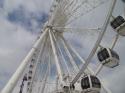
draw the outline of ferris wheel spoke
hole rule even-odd
[[[101,70],[102,70],[103,66],[104,65],[100,64],[99,65],[96,71],[95,72],[94,76],[95,74],[95,76],[98,75]]]
[[[68,4],[69,0],[62,0],[62,3],[58,5],[58,8],[61,8],[63,13],[64,13],[64,9]]]
[[[73,14],[72,12],[75,10],[77,10],[78,5],[79,7],[79,3],[82,3],[84,2],[80,0],[74,0],[70,2],[68,6],[67,4],[67,7],[63,10],[66,12],[67,16]],[[80,1],[81,1],[82,2],[80,2]],[[83,4],[80,4],[81,5]]]
[[[39,74],[42,76],[39,76],[39,80],[40,84],[38,88],[38,93],[41,93],[42,88],[41,84],[42,86],[44,76],[43,73],[44,70],[43,63],[41,63],[40,66],[41,69],[38,70],[40,70]]]
[[[77,20],[81,17],[82,17],[93,10],[105,3],[107,0],[103,1],[95,0],[97,1],[93,0],[93,3],[97,2],[98,2],[96,5],[89,2],[91,1],[86,0],[85,1],[81,1],[81,4],[76,4],[76,8],[74,9],[75,8],[71,8],[71,10],[66,9],[68,10],[66,11],[70,11],[66,13],[68,19],[66,25],[68,25]],[[82,12],[84,9],[84,11],[82,14],[79,9],[82,9],[80,8],[83,6],[84,6]],[[61,18],[61,19],[58,20],[60,21],[65,20],[63,19],[65,18]],[[78,10],[79,10],[79,14],[75,15],[77,12],[78,14]],[[95,1],[96,2],[94,2],[94,1]],[[74,6],[73,5],[73,7],[74,7]],[[87,7],[88,7],[88,8],[87,9]]]
[[[57,46],[59,50],[61,56],[65,65],[68,72],[68,75],[70,75],[70,71],[65,58],[60,47],[54,34],[53,35],[54,39],[57,43]]]
[[[77,14],[79,16],[74,16],[74,15],[73,13],[70,17],[71,21],[70,19],[66,24],[66,25],[70,25],[71,24],[75,21],[87,14],[94,10],[95,9],[103,4],[106,4],[104,3],[108,0],[103,1],[105,2],[101,2],[97,5],[90,8],[88,8],[88,10],[85,10],[85,12]],[[88,6],[87,4],[86,7],[88,7]],[[76,10],[75,14],[77,12]],[[90,7],[90,4],[89,6]],[[72,18],[72,19],[71,20],[71,18]]]
[[[69,8],[75,4],[77,3],[74,1],[78,1],[76,0],[72,0],[69,4],[68,3],[66,7],[65,7],[63,12],[64,12],[69,9]]]
[[[44,65],[47,65],[46,69],[47,68],[46,71],[45,71],[45,68],[42,70],[43,72],[41,72],[41,74],[43,74],[43,76],[40,81],[41,81],[41,85],[40,85],[40,88],[38,93],[44,93],[45,92],[45,89],[47,85],[46,84],[47,84],[46,82],[47,82],[48,79],[49,79],[49,75],[50,75],[50,68],[52,67],[50,66],[51,64],[50,64],[50,48],[49,47],[51,46],[49,45],[49,39],[48,39],[48,42],[46,42],[47,43],[46,50],[45,50],[46,51],[44,55],[46,55],[46,57],[40,59],[45,59],[43,61],[44,62]],[[45,72],[44,74],[43,72]],[[46,54],[47,54],[47,55]],[[40,74],[40,73],[39,73]],[[41,86],[42,85],[42,86]]]
[[[66,9],[69,8],[72,6],[67,4],[76,4],[73,6],[77,5],[77,3],[72,3],[72,2],[70,3],[66,2],[68,3],[64,5],[66,6],[58,5],[58,9],[56,9],[60,11],[58,11],[58,15],[61,15],[58,17],[63,16],[62,17],[62,18],[58,19],[58,21],[59,21],[65,20],[65,17],[63,17],[64,15],[65,16],[68,17],[68,13],[65,11],[69,9]],[[76,1],[79,1],[77,0],[73,0],[73,2]],[[56,16],[54,19],[57,18]],[[71,8],[71,9],[72,9],[73,8]],[[59,14],[59,12],[60,12],[60,13]],[[55,14],[56,14],[56,13],[55,12]],[[65,8],[65,7],[66,7],[66,8]]]
[[[69,56],[70,60],[71,63],[76,71],[77,73],[79,71],[79,67],[77,66],[75,61],[74,61],[73,57],[70,52],[68,48],[68,45],[63,41],[62,40],[63,44],[63,45],[66,51],[68,56]]]
[[[48,59],[47,70],[46,70],[45,77],[44,77],[43,85],[42,85],[43,87],[42,87],[42,92],[39,93],[46,93],[46,91],[45,91],[45,87],[47,87],[47,79],[49,79],[49,74],[50,74],[50,55],[48,54],[49,55],[49,60]],[[49,52],[48,52],[49,53]]]
[[[59,77],[59,78],[62,83],[63,79],[63,75],[61,67],[59,63],[59,61],[56,48],[52,35],[52,34],[49,30],[49,34],[52,48],[54,54],[55,60],[56,65]]]
[[[26,92],[31,93],[33,88],[34,81],[36,73],[36,72],[38,65],[39,62],[43,53],[46,43],[45,43],[47,39],[47,38],[46,36],[43,42],[43,47],[40,48],[40,52],[36,55],[38,55],[37,58],[34,59],[36,59],[35,66],[33,70],[32,79],[30,82],[32,83],[30,84],[32,85],[28,86],[29,87],[29,91]]]
[[[83,1],[79,4],[78,5],[77,3],[75,8],[72,8],[72,10],[70,10],[68,14],[69,18],[73,15],[83,6],[84,6],[84,4],[88,1],[86,0]]]
[[[64,41],[62,42],[66,42],[65,43],[69,49],[71,49],[73,52],[79,59],[82,63],[83,64],[85,64],[85,61],[79,54],[70,44],[70,43],[65,40],[63,36],[60,38]],[[92,74],[94,74],[94,73],[91,69],[87,67],[88,70],[91,71]]]
[[[112,50],[115,46],[119,38],[119,34],[116,34],[116,35],[113,39],[111,46],[111,48]]]
[[[43,80],[42,88],[41,93],[45,93],[45,89],[48,76],[49,70],[49,62],[47,65],[47,68],[44,79]]]
[[[69,1],[67,0],[65,0],[65,1],[62,7],[63,8],[63,12],[66,6],[67,6]]]
[[[71,13],[76,6],[77,8],[78,2],[80,0],[76,0],[72,1],[66,8],[65,11],[67,14],[67,15],[71,14]]]
[[[85,63],[85,61],[74,48],[68,43],[66,42],[64,38],[62,36],[62,40],[63,39],[65,43],[67,43],[68,46],[69,48],[70,46],[70,48],[76,55],[81,61],[84,65]],[[100,65],[97,71],[96,70],[96,74],[88,65],[87,70],[87,72],[88,70],[90,74],[91,73],[93,75],[97,75],[98,74],[98,70],[99,72],[102,67]],[[103,81],[101,80],[100,80],[102,83],[102,87],[105,89],[106,93],[112,93],[105,85]],[[85,72],[84,74],[86,74]]]
[[[72,48],[72,50],[81,61],[84,65],[85,63],[85,61],[74,48],[68,43],[66,42],[64,38],[62,36],[62,40],[63,39],[65,43],[67,43],[68,46],[68,48],[69,46],[71,50]],[[112,93],[105,85],[103,81],[101,80],[100,80],[102,83],[102,87],[105,89],[106,93]],[[87,68],[87,72],[88,70],[90,74],[91,73],[92,75],[96,74],[95,75],[99,74],[97,73],[99,70],[95,73],[89,66]],[[102,68],[101,67],[100,65],[98,69]],[[85,73],[84,72],[84,74],[85,74]]]
[[[62,8],[62,3],[63,5],[64,0],[54,0],[54,1],[50,9],[50,17],[51,17],[53,16],[51,15],[55,15],[57,11],[57,10]],[[50,19],[51,19],[51,18],[50,18]]]
[[[53,40],[54,40],[57,51],[59,62],[63,75],[63,79],[65,75],[68,75],[64,72],[66,71],[67,72],[64,66],[65,64],[66,63],[62,61],[63,59],[64,54],[62,54],[61,46],[59,44],[58,37],[56,37],[56,33],[53,33],[52,31]],[[65,57],[64,56],[64,58],[65,58]]]
[[[29,93],[31,93],[33,89],[34,79],[35,81],[35,76],[37,72],[36,70],[37,70],[38,65],[40,58],[40,57],[43,52],[43,50],[45,46],[44,45],[47,38],[45,37],[42,45],[40,46],[38,46],[37,53],[36,51],[35,55],[31,58],[35,60],[32,60],[35,62],[34,67],[32,70],[32,75],[29,75],[31,78],[30,82],[29,80],[30,84],[30,85],[27,86],[28,90],[26,91]],[[39,49],[40,49],[40,50],[39,51]],[[32,61],[31,60],[31,62],[32,62]],[[30,72],[30,69],[29,70]]]
[[[117,0],[114,0],[111,4],[111,6],[108,13],[104,24],[102,29],[103,29],[101,34],[99,36],[96,42],[94,47],[91,52],[86,61],[86,62],[85,66],[84,64],[82,68],[73,80],[72,82],[73,84],[78,80],[81,75],[79,75],[83,73],[83,72],[86,68],[90,62],[96,51],[98,47],[98,46],[100,43],[104,35],[104,34],[106,31],[107,25],[108,27],[109,20],[112,14],[116,1]]]
[[[65,7],[61,7],[62,11],[61,12],[64,12],[62,14],[67,15],[68,19],[70,19],[70,17],[68,17],[70,15],[72,14],[70,12],[72,11],[72,9],[74,9],[75,6],[77,6],[77,2],[78,0],[73,0],[71,3],[69,3],[70,5],[67,4],[67,6],[65,10]],[[60,21],[64,20],[64,18],[62,17],[59,20]],[[73,4],[72,7],[71,7],[71,4]],[[71,8],[70,10],[68,8]],[[66,10],[68,11],[66,12]],[[63,15],[60,15],[63,16]],[[76,4],[74,5],[74,4]],[[76,2],[75,1],[76,1]],[[75,2],[75,3],[74,3]],[[68,20],[67,20],[68,21]]]
[[[95,33],[100,33],[101,29],[102,28],[88,28],[90,29],[86,28],[82,28],[78,27],[80,28],[70,27],[53,27],[53,29],[58,31],[61,32],[65,32],[63,33],[68,32],[72,32],[70,33],[76,32],[74,33],[80,32],[78,33],[82,32]]]
[[[78,93],[88,91],[88,87],[86,90],[82,86],[83,83],[85,86],[84,80],[86,76],[87,76],[89,84],[91,85],[90,92],[96,93],[94,92],[97,91],[92,88],[96,88],[93,82],[97,83],[97,81],[91,78],[91,75],[97,79],[98,79],[99,86],[97,92],[101,93],[101,88],[107,93],[111,93],[111,92],[106,85],[104,81],[99,74],[105,65],[100,63],[99,65],[95,62],[94,65],[91,65],[91,60],[96,61],[95,57],[94,59],[96,52],[99,60],[97,50],[103,46],[99,45],[106,42],[101,42],[104,40],[102,40],[106,31],[110,21],[114,7],[117,0],[112,0],[109,10],[109,11],[105,20],[103,27],[99,28],[92,28],[76,27],[79,26],[74,24],[78,22],[78,21],[81,22],[82,20],[79,21],[78,19],[83,17],[84,15],[88,14],[95,9],[99,10],[98,9],[98,7],[102,8],[104,7],[100,5],[106,4],[107,6],[110,0],[54,0],[50,10],[49,19],[46,24],[43,28],[43,35],[40,34],[40,35],[37,40],[36,43],[31,50],[10,80],[3,90],[0,92],[5,93],[11,93],[16,85],[16,83],[18,87],[18,82],[20,82],[19,78],[26,75],[24,75],[26,72],[27,84],[25,87],[24,83],[24,79],[20,87],[20,93],[22,93],[25,88],[26,93],[77,93],[74,91],[78,90]],[[115,37],[113,39],[111,45],[109,49],[113,50],[119,38],[120,34],[117,33]],[[83,56],[85,55],[86,56],[89,51],[90,51],[90,53],[86,60]],[[92,47],[89,41],[91,41],[92,39],[92,44],[94,44],[94,46],[91,51],[90,47],[91,48]],[[79,50],[83,48],[87,49],[84,52]],[[77,84],[81,85],[82,90],[78,88]],[[115,53],[115,51],[107,51],[111,54]],[[96,70],[92,68],[97,67]],[[104,37],[106,38],[106,40],[110,38]],[[88,43],[89,47],[87,45]],[[98,51],[99,52],[102,50]],[[58,76],[57,78],[55,77]]]
[[[72,76],[72,75],[76,75],[76,73],[79,71],[76,71],[76,70],[79,70],[78,66],[76,65],[76,63],[74,62],[74,59],[72,58],[72,61],[71,58],[72,56],[68,54],[68,56],[70,56],[69,58],[70,58],[70,63],[72,64],[72,67],[71,68],[73,68],[73,70],[71,70],[68,75],[65,76],[64,78],[64,81],[68,79],[67,77]],[[60,55],[64,58],[64,61],[65,61],[66,58],[63,57],[64,54],[62,54],[61,47],[59,47],[59,44],[58,44],[59,42],[57,41],[58,38],[57,35],[52,32],[54,38],[56,43],[57,43],[57,46],[58,47],[61,54]],[[70,51],[65,49],[66,52],[68,51],[69,52]],[[67,67],[68,70],[70,69],[70,67]],[[69,66],[66,64],[66,66]],[[60,41],[61,42],[61,41]],[[64,47],[65,48],[65,47]],[[65,62],[64,62],[65,63]],[[67,72],[66,72],[67,73]],[[73,73],[73,74],[72,74]]]

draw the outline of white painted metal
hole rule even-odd
[[[119,38],[119,34],[115,34],[117,35],[115,36],[112,42],[111,48],[112,50],[115,46]]]
[[[63,74],[60,66],[57,52],[56,48],[52,35],[51,31],[49,29],[49,34],[52,48],[55,59],[55,61],[58,73],[59,77],[59,79],[62,83],[63,81]]]
[[[62,41],[63,39],[62,43],[63,41],[69,49],[71,49],[80,60],[84,65],[85,61],[74,48],[65,40],[63,36],[62,37]],[[92,72],[91,73],[91,74],[95,74],[94,73],[91,69],[87,67],[88,71]]]
[[[83,64],[85,63],[85,61],[74,48],[68,43],[67,42],[63,37],[62,38],[65,43],[65,45],[66,43],[68,47],[73,51]],[[100,72],[101,68],[101,64],[98,68],[98,71],[97,69],[95,73],[91,68],[90,69],[87,65],[87,69],[92,75],[96,75]],[[102,85],[106,92],[107,93],[113,93],[105,86],[104,81],[100,80]]]
[[[118,40],[119,36],[119,34],[116,34],[116,35],[113,40],[111,45],[111,49],[113,49],[115,46]],[[95,73],[95,75],[98,75],[101,70],[102,70],[103,66],[104,65],[100,64],[97,69]]]
[[[47,40],[48,35],[46,33],[46,37],[45,37],[43,42],[40,47],[40,51],[38,48],[39,52],[37,55],[38,55],[38,56],[36,60],[35,65],[33,71],[31,83],[30,89],[29,89],[28,93],[31,93],[33,88],[33,82],[35,78],[37,68],[38,64],[40,61],[41,57],[43,54],[43,52],[45,48],[46,43],[45,43]],[[47,33],[48,33],[48,32],[47,31]],[[43,46],[42,47],[42,45],[43,45]]]
[[[110,7],[109,12],[106,18],[106,20],[103,27],[102,26],[102,30],[95,44],[95,45],[90,54],[86,60],[86,62],[82,67],[82,68],[73,80],[72,83],[73,84],[75,84],[80,77],[83,73],[86,68],[90,62],[92,58],[96,52],[97,49],[102,39],[104,34],[105,34],[108,24],[110,20],[110,18],[112,14],[116,1],[117,0],[113,0],[111,4],[111,9]]]
[[[12,92],[18,81],[24,71],[32,56],[39,45],[39,43],[40,45],[42,41],[45,36],[47,31],[46,32],[47,28],[42,34],[35,44],[26,57],[21,63],[21,64],[11,78],[7,84],[1,92],[2,93],[12,93]]]
[[[56,89],[57,92],[59,84],[60,83],[65,85],[67,83],[64,83],[63,70],[62,70],[58,54],[57,48],[58,46],[60,53],[61,51],[57,43],[58,41],[56,40],[55,33],[51,32],[53,31],[53,29],[47,28],[40,37],[37,41],[36,43],[24,60],[17,70],[8,83],[2,91],[1,93],[12,93],[12,91],[18,81],[20,77],[24,71],[24,70],[29,62],[29,61],[32,57],[33,54],[38,47],[43,41],[43,38],[46,37],[47,37],[47,32],[48,32],[50,40],[51,47],[54,55],[56,67],[57,68],[58,76],[56,84],[57,84]],[[117,0],[113,0],[111,6],[111,7],[108,14],[105,22],[101,32],[95,45],[87,59],[88,60],[84,60],[74,48],[65,40],[63,36],[62,37],[62,41],[67,54],[70,59],[71,63],[72,61],[72,66],[78,71],[80,72],[78,73],[77,73],[76,77],[72,80],[71,84],[75,84],[76,82],[80,77],[80,76],[84,74],[86,69],[93,75],[98,75],[98,74],[101,70],[103,66],[104,65],[99,65],[99,66],[95,73],[88,67],[88,63],[89,64],[97,49],[98,48],[101,41],[105,32],[106,32],[106,29],[109,22],[109,20],[112,14],[112,12],[114,8],[116,1]],[[52,25],[55,26],[55,29],[61,28],[59,29],[65,29],[65,25],[71,24],[69,23],[73,21],[74,21],[75,18],[72,20],[68,22],[68,21],[70,18],[68,17],[72,17],[73,14],[76,13],[78,8],[80,8],[80,5],[76,5],[77,2],[74,3],[74,1],[78,1],[79,0],[74,0],[70,1],[66,0],[57,0],[59,1],[55,0],[58,4],[53,12],[52,16],[50,17],[49,22],[50,28]],[[75,63],[74,59],[69,50],[70,48],[74,53],[80,60],[83,64],[82,69],[79,70],[79,69]],[[48,75],[48,74],[50,71],[50,66],[48,66],[48,68],[44,77],[44,81],[43,86],[41,89],[42,90],[41,93],[44,93],[44,90],[46,86]],[[113,42],[111,47],[114,48],[115,45],[118,39],[118,35],[117,35]],[[102,86],[106,89],[107,93],[111,93],[110,90],[105,87],[102,80],[100,80],[102,84]],[[39,60],[40,54],[37,60]],[[42,51],[42,47],[41,50],[39,47],[40,51]],[[65,58],[63,57],[64,60],[62,61],[65,61]],[[63,56],[62,52],[61,55],[62,56]],[[62,17],[62,18],[60,17],[61,15]],[[69,70],[68,73],[70,73]],[[74,7],[76,8],[71,8]],[[68,11],[71,10],[73,11]],[[68,23],[66,24],[67,21]],[[53,7],[55,7],[54,5]],[[73,93],[75,93],[74,91]],[[50,58],[50,55],[49,56]],[[68,70],[68,67],[67,68]],[[36,68],[35,69],[36,71]],[[35,77],[35,74],[34,75]]]
[[[76,72],[80,71],[79,70],[79,68],[76,64],[67,46],[63,41],[63,43],[64,47],[70,59],[70,61]]]
[[[66,25],[68,25],[72,23],[76,20],[77,20],[85,15],[93,10],[106,2],[106,0],[105,1],[97,0],[89,0],[91,1],[87,0],[84,0],[80,3],[83,3],[81,5],[77,5],[78,8],[76,8],[76,10],[73,12],[73,10],[71,14],[71,12],[67,15],[70,15],[68,17],[69,19],[72,18],[71,21],[70,19]],[[79,14],[77,9],[81,8],[80,7],[84,6],[83,5],[87,6],[84,8],[87,8],[82,10],[85,12],[79,12]],[[95,4],[93,4],[89,2],[97,3]],[[77,14],[77,16],[73,16],[75,15],[76,12]],[[73,7],[75,6],[71,6]],[[94,5],[95,5],[95,6],[94,7]],[[90,9],[90,7],[91,7],[91,8]],[[73,9],[74,9],[74,8],[73,8]]]
[[[103,66],[104,65],[100,64],[97,69],[95,73],[95,76],[98,75],[101,70],[102,70]]]
[[[83,79],[87,77],[88,77],[89,81],[90,87],[88,87],[88,88],[83,90],[84,92],[85,93],[100,93],[101,88],[93,87],[93,85],[91,75],[86,75],[88,76],[83,77]],[[100,83],[101,83],[101,82],[100,81]]]
[[[39,93],[45,93],[45,89],[47,80],[49,74],[50,68],[50,62],[48,62],[48,64],[47,68],[43,82],[41,92]]]
[[[68,71],[68,75],[70,75],[69,67],[68,66],[63,54],[62,53],[61,49],[60,48],[58,43],[57,42],[57,46],[59,50],[64,62],[67,70]],[[56,43],[57,41],[56,36],[53,34],[53,36],[55,40]]]

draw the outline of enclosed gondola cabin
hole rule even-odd
[[[100,93],[101,88],[101,84],[99,79],[95,76],[91,75],[88,75],[84,77],[81,79],[81,87],[83,91],[82,93]]]
[[[106,66],[111,68],[115,67],[119,65],[119,60],[120,62],[119,56],[115,51],[109,48],[104,48],[102,49],[97,53],[98,59],[102,64]]]
[[[121,16],[116,17],[111,23],[111,26],[119,35],[124,36],[125,36],[125,19]]]
[[[69,86],[63,86],[64,93],[65,91],[66,93],[69,92],[70,89]]]

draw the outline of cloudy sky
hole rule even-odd
[[[52,0],[0,0],[0,90],[2,89],[7,82],[11,76],[15,71],[19,65],[22,60],[26,55],[31,48],[35,41],[42,27],[43,23],[47,20],[48,16],[49,9],[51,4],[52,4]],[[107,86],[110,87],[113,92],[114,93],[125,93],[125,88],[124,90],[125,82],[125,70],[124,66],[125,66],[124,60],[125,50],[125,44],[122,43],[125,42],[125,39],[122,37],[121,36],[117,45],[116,49],[120,55],[121,61],[120,66],[113,70],[104,68],[105,69],[101,72],[103,73],[102,75],[104,79]],[[120,14],[123,14],[124,8],[125,5],[119,0],[116,1],[118,1],[116,7],[116,8],[113,14],[116,16]]]
[[[19,65],[22,60],[26,55],[31,48],[34,43],[39,32],[42,27],[43,23],[47,20],[48,16],[48,12],[51,4],[51,0],[48,0],[48,2],[45,0],[6,0],[0,0],[0,60],[1,58],[0,65],[0,90],[2,89],[5,84],[9,79]]]

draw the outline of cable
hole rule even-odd
[[[95,9],[106,2],[107,1],[103,2],[99,2],[101,3],[99,4],[95,7],[94,5],[93,9],[91,9],[87,11],[84,13],[79,14],[79,16],[75,17],[73,17],[75,18],[71,20],[67,23],[65,24],[67,25],[71,24],[73,21],[77,20],[81,17],[82,17],[88,13]],[[70,17],[71,17],[71,16],[70,15]]]
[[[41,56],[41,54],[43,52],[43,48],[46,46],[41,47],[37,57],[36,63],[34,69],[33,69],[32,80],[31,80],[31,85],[30,85],[30,88],[29,91],[26,91],[30,93],[32,92],[33,89],[33,82],[35,78],[35,75],[36,75],[36,70],[38,65],[38,63]],[[44,39],[43,45],[45,45],[45,41],[46,39]],[[47,37],[46,37],[47,38]],[[41,46],[42,46],[42,45]]]
[[[66,66],[67,72],[68,70],[68,75],[70,75],[70,70],[69,72],[68,65],[67,66],[66,61],[63,54],[62,53],[61,48],[60,48],[56,38],[55,35],[53,35],[55,40],[56,43],[57,41],[57,45],[61,55],[64,62]]]

